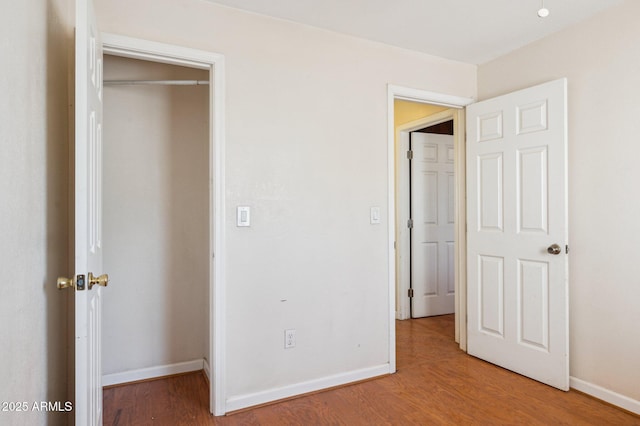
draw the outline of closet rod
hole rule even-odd
[[[106,80],[103,82],[105,86],[132,85],[178,85],[182,86],[205,85],[209,85],[209,80]]]

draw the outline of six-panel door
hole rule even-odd
[[[568,259],[564,249],[568,243],[567,228],[567,169],[566,80],[562,79],[470,105],[467,111],[467,145],[468,293],[468,353],[561,389],[568,390]],[[557,254],[550,253],[548,249],[554,243],[563,249]]]

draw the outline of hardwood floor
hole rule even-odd
[[[397,322],[397,373],[377,379],[245,411],[223,417],[211,417],[208,412],[208,385],[202,372],[104,389],[104,425],[386,425],[640,425],[640,418],[575,391],[563,392],[463,354],[453,341],[454,324],[452,315],[430,318]]]

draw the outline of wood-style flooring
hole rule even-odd
[[[208,385],[202,372],[183,375],[145,382],[104,389],[104,425],[350,425],[616,425],[640,425],[640,417],[621,410],[575,391],[563,392],[464,354],[453,341],[454,325],[452,315],[397,322],[397,374],[252,409],[222,417],[212,417],[208,411]]]

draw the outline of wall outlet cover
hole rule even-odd
[[[294,348],[296,344],[296,330],[294,329],[288,329],[286,330],[285,331],[285,349]]]

